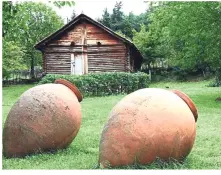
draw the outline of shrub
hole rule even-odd
[[[210,87],[217,87],[221,86],[221,68],[217,68],[215,75],[215,80],[214,78],[213,82],[208,85]]]
[[[115,72],[111,73],[94,73],[83,75],[70,75],[52,74],[48,74],[42,78],[42,80],[38,84],[53,83],[57,79],[65,79],[71,82],[77,86],[85,98],[85,96],[104,96],[120,94],[127,94],[142,88],[147,88],[149,84],[149,78],[147,74],[139,72],[140,73],[130,73],[118,72]]]

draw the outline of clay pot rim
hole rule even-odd
[[[74,93],[76,96],[79,102],[81,102],[83,99],[83,97],[81,93],[77,87],[69,81],[68,81],[64,79],[56,79],[54,83],[59,84],[65,85],[67,87],[73,92],[74,92]]]
[[[195,122],[197,122],[198,116],[197,108],[196,107],[192,100],[184,93],[178,90],[174,89],[172,90],[171,91],[178,96],[187,104],[194,116]]]

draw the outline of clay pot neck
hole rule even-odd
[[[62,84],[69,88],[76,96],[79,102],[81,102],[83,99],[83,97],[81,93],[77,87],[75,85],[68,81],[63,79],[56,79],[55,82],[57,84]]]
[[[193,114],[195,119],[195,122],[197,122],[198,116],[197,108],[196,107],[192,100],[185,94],[182,92],[178,90],[171,90],[174,94],[178,95],[188,106]]]

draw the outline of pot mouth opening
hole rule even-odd
[[[67,87],[75,94],[79,102],[81,102],[83,99],[83,97],[81,93],[77,87],[69,81],[68,81],[64,79],[56,79],[54,83],[59,84],[65,85]]]
[[[197,108],[196,107],[192,100],[184,93],[178,90],[171,90],[172,92],[178,96],[187,104],[194,116],[195,122],[197,122],[198,116]]]

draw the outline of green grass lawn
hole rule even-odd
[[[107,121],[108,114],[116,103],[125,95],[119,95],[117,96],[86,98],[81,102],[82,108],[82,122],[81,127],[77,136],[70,146],[64,150],[60,150],[52,154],[47,153],[30,156],[23,158],[19,158],[7,159],[3,157],[2,163],[3,165],[3,169],[93,169],[97,168],[100,136],[104,125]],[[136,166],[126,167],[127,168],[168,169],[221,169],[221,102],[215,102],[216,97],[221,97],[221,88],[209,87],[205,86],[210,82],[206,81],[201,82],[181,83],[174,83],[164,82],[151,84],[151,87],[165,88],[167,86],[171,89],[178,89],[189,95],[196,105],[197,106],[199,115],[197,123],[197,133],[194,146],[190,154],[182,164],[172,162],[168,164],[165,164],[161,162],[157,162],[149,166],[144,166],[140,167]],[[3,124],[11,107],[17,100],[22,93],[34,85],[20,85],[18,86],[12,86],[3,88]]]

